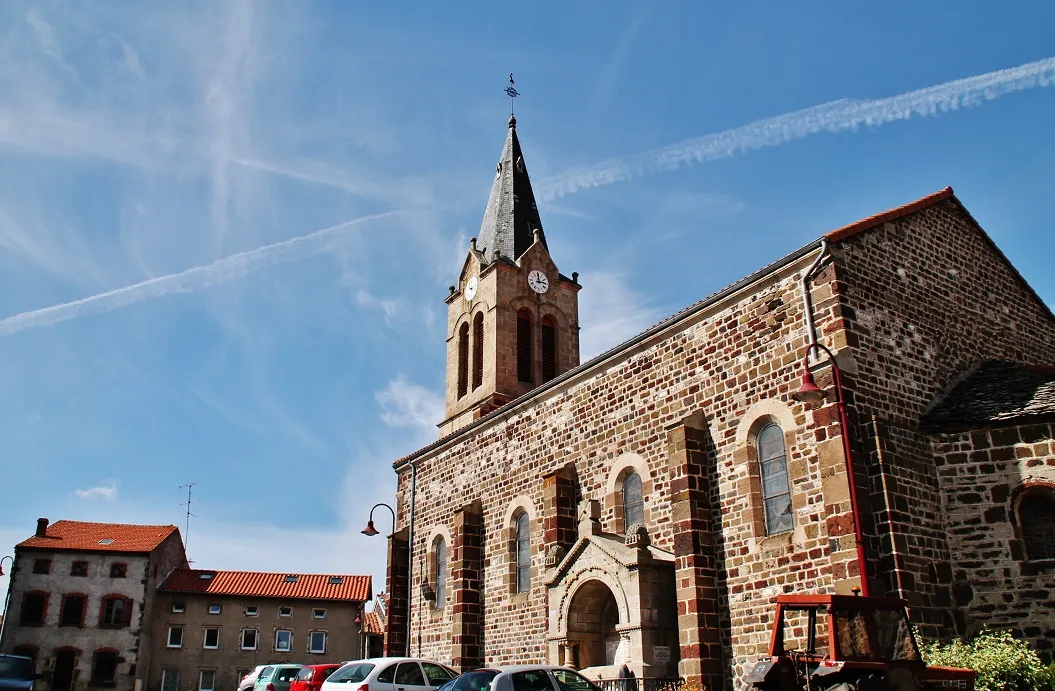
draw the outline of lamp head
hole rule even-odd
[[[380,533],[378,532],[374,526],[374,522],[372,520],[368,520],[367,527],[360,532],[365,535],[370,536],[374,536]]]
[[[826,396],[826,391],[818,387],[811,372],[807,369],[804,374],[799,389],[791,394],[792,399],[802,402],[811,403],[822,401]]]

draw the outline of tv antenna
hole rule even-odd
[[[186,506],[184,541],[184,549],[186,553],[189,538],[189,523],[192,516],[196,517],[196,515],[191,512],[192,494],[192,489],[197,483],[193,482],[185,485],[181,485],[177,488],[180,489],[187,488],[187,499],[185,503],[180,504]]]

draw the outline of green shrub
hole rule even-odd
[[[1036,688],[1040,691],[1055,691],[1055,662],[1042,668],[1036,675]]]
[[[1051,666],[1044,667],[1041,660],[1027,642],[1015,639],[1009,631],[997,631],[983,630],[978,636],[967,642],[956,640],[946,645],[930,642],[923,647],[923,656],[928,664],[972,669],[977,673],[976,686],[977,691],[1032,691],[1048,688],[1042,684],[1050,683],[1054,671]]]

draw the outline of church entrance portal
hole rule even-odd
[[[574,664],[579,668],[618,664],[625,652],[619,649],[621,638],[616,628],[619,623],[618,607],[614,595],[607,585],[596,579],[586,582],[576,593],[569,609],[567,628],[567,638],[569,643],[573,644],[576,652]]]

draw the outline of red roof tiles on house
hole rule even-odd
[[[60,520],[48,526],[44,537],[34,536],[18,544],[17,548],[135,553],[149,553],[159,546],[163,541],[178,530],[177,526],[135,525],[87,522]]]
[[[911,214],[945,199],[954,198],[952,187],[947,187],[942,190],[909,203],[863,219],[826,233],[824,237],[833,242],[841,241],[882,224]]]
[[[365,601],[371,598],[371,576],[299,574],[214,570],[179,569],[173,572],[160,587],[160,591],[195,593],[218,595],[238,595],[275,598],[355,601]]]
[[[383,635],[384,631],[379,617],[376,612],[371,611],[365,614],[364,627],[364,633],[371,635]]]

